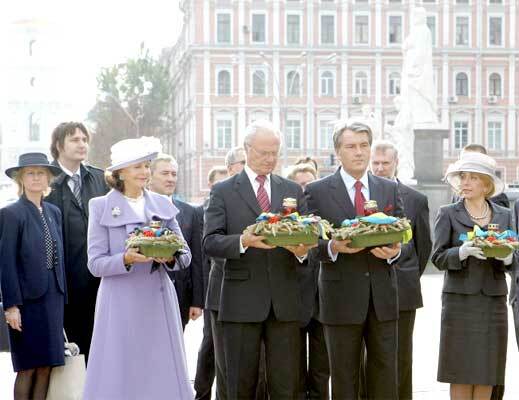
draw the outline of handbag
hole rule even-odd
[[[1,301],[0,303],[0,352],[9,352],[10,350],[9,343],[9,339],[8,328],[4,315],[3,303]]]
[[[46,400],[81,400],[82,398],[86,375],[86,368],[84,355],[79,353],[79,347],[74,343],[69,343],[64,330],[65,346],[65,365],[53,368],[51,372],[48,390]]]

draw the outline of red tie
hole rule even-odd
[[[262,210],[262,211],[267,212],[269,211],[271,206],[269,198],[267,193],[264,187],[265,179],[266,181],[266,176],[264,175],[257,175],[256,180],[259,184],[259,186],[256,197],[259,205]]]
[[[362,182],[358,181],[356,181],[354,185],[355,189],[355,197],[354,199],[356,212],[357,216],[364,216],[364,208],[365,198],[361,190],[363,186]]]

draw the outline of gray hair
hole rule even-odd
[[[279,129],[270,121],[266,120],[256,120],[247,126],[245,131],[244,144],[244,148],[250,145],[253,138],[258,132],[258,131],[263,130],[271,132],[281,140],[281,133]]]
[[[379,151],[384,153],[388,150],[392,150],[393,151],[393,155],[395,160],[398,159],[398,150],[396,146],[391,142],[384,140],[378,140],[373,143],[372,148],[372,154]]]
[[[333,130],[333,141],[335,150],[338,150],[341,145],[342,134],[347,130],[357,133],[368,133],[368,139],[370,146],[373,140],[373,136],[371,128],[367,125],[361,122],[351,119],[346,120],[340,120],[335,123]]]
[[[150,167],[152,175],[155,170],[158,163],[161,162],[169,162],[174,165],[173,166],[175,170],[178,170],[178,164],[176,160],[173,156],[164,153],[160,153],[155,159],[151,161]]]
[[[244,162],[245,158],[245,152],[243,147],[235,147],[228,151],[226,155],[225,160],[225,165],[228,167],[234,164],[243,160]],[[241,158],[239,157],[240,154],[244,156]]]

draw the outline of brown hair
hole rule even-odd
[[[208,180],[210,184],[214,183],[217,174],[226,175],[228,174],[227,168],[223,166],[216,166],[212,168],[211,169],[208,174]]]
[[[467,145],[463,147],[462,152],[478,152],[483,154],[487,154],[487,150],[486,149],[483,145],[474,143],[470,143],[472,144],[467,144]]]
[[[90,136],[87,129],[83,123],[77,122],[72,122],[65,122],[61,123],[56,127],[52,133],[50,149],[52,157],[56,160],[59,158],[59,147],[63,148],[66,136],[73,136],[78,128],[86,137],[88,142],[90,140]]]
[[[316,180],[317,178],[317,171],[313,168],[312,164],[307,163],[307,164],[301,163],[303,164],[297,164],[292,167],[288,175],[287,174],[287,179],[294,181],[297,174],[300,173],[309,173],[313,175]]]
[[[108,186],[111,188],[123,193],[125,188],[124,182],[121,178],[120,174],[120,170],[115,170],[117,171],[109,172],[110,171],[105,172],[105,180]]]
[[[24,188],[23,181],[22,183],[25,168],[26,167],[18,169],[15,173],[14,172],[13,179],[17,186],[17,192],[18,196],[22,196],[24,193]],[[52,180],[53,180],[54,176],[51,171],[47,168],[45,167],[41,167],[44,168],[47,174],[48,182],[48,187],[46,191],[44,191],[43,195],[44,197],[48,195],[49,194],[51,189],[50,185]]]

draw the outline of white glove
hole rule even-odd
[[[504,265],[511,265],[513,261],[514,252],[512,251],[509,255],[503,258],[496,257],[497,260],[503,261]]]
[[[482,249],[473,245],[473,241],[466,241],[460,246],[459,251],[459,255],[460,261],[462,261],[466,259],[470,256],[472,256],[478,259],[482,260],[486,260],[487,258],[485,257]]]

